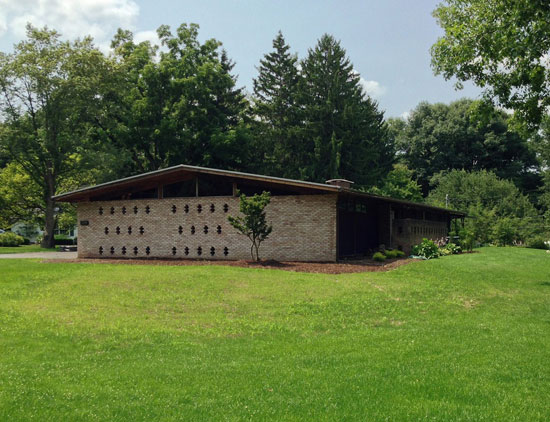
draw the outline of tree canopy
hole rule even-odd
[[[0,131],[0,146],[2,154],[17,164],[18,168],[40,189],[45,218],[45,230],[43,246],[52,247],[55,224],[55,202],[52,198],[58,191],[60,184],[65,178],[78,177],[96,156],[89,154],[91,147],[88,135],[88,124],[99,110],[102,99],[101,88],[110,70],[109,63],[101,52],[94,47],[90,38],[70,42],[61,40],[57,32],[46,28],[38,29],[28,25],[26,39],[17,44],[11,54],[0,53],[0,107],[4,123]],[[28,205],[29,209],[36,207],[34,199]]]
[[[446,0],[434,10],[434,17],[445,32],[432,47],[432,66],[436,74],[442,74],[447,80],[456,77],[459,89],[464,81],[471,81],[485,90],[487,97],[496,100],[500,105],[515,110],[531,126],[537,126],[548,111],[550,104],[550,12],[550,3],[546,0]]]
[[[527,190],[537,188],[540,178],[533,170],[538,164],[535,152],[521,133],[514,131],[510,124],[510,116],[505,113],[482,101],[464,99],[448,104],[431,104],[424,102],[417,106],[406,121],[392,121],[391,132],[395,138],[399,159],[411,169],[421,185],[425,194],[429,191],[430,177],[441,171],[453,169],[472,171],[487,169],[494,171],[499,177],[512,180],[522,189]]]

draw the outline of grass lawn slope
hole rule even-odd
[[[418,262],[384,273],[329,275],[217,266],[175,267],[92,264],[46,264],[33,260],[0,260],[0,420],[5,421],[357,421],[548,421],[550,414],[550,255],[543,251],[514,248],[484,248],[481,252]]]

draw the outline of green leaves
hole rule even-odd
[[[519,0],[512,2],[505,0],[447,0],[435,9],[434,16],[445,32],[432,47],[432,66],[436,74],[442,74],[446,79],[457,78],[457,88],[461,88],[462,82],[470,81],[485,89],[485,95],[505,107],[514,109],[529,126],[537,127],[550,106],[550,67],[548,61],[548,53],[550,49],[550,4],[545,1]]]
[[[268,238],[272,231],[272,226],[267,224],[265,211],[265,207],[270,203],[271,196],[269,192],[264,191],[262,194],[258,194],[248,197],[244,194],[240,194],[240,211],[242,215],[236,217],[228,216],[228,220],[232,226],[242,234],[248,237],[252,241],[251,250],[251,255],[253,260],[260,261],[259,252],[259,247],[261,243]]]

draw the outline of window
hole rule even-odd
[[[138,212],[138,207],[136,206],[134,206],[133,210],[134,214],[137,214]]]
[[[178,232],[180,235],[183,234],[183,227],[180,225],[178,229]]]
[[[205,225],[203,230],[205,234],[208,234],[208,230],[209,230],[207,225]]]
[[[126,255],[127,251],[126,247],[124,245],[121,250],[123,255]]]
[[[103,208],[101,207],[99,207],[98,211],[99,215],[103,215]]]
[[[202,255],[202,248],[199,246],[197,249],[197,255],[200,256]]]
[[[224,204],[223,209],[226,214],[229,210],[229,208],[228,204]]]
[[[171,209],[173,214],[175,214],[177,212],[177,208],[176,205],[172,205],[172,208]]]
[[[130,226],[129,225],[127,230],[129,235],[131,235],[132,231],[132,227]]]
[[[212,204],[210,206],[210,210],[213,214],[215,211],[215,206],[216,205]]]
[[[137,246],[133,248],[134,255],[137,255],[138,253],[138,247]]]
[[[174,257],[177,253],[177,248],[174,246],[172,249],[172,254]]]
[[[109,228],[107,227],[104,228],[104,232],[107,236],[109,233]]]
[[[150,255],[151,251],[150,247],[148,246],[147,246],[145,251],[146,253],[146,255]]]
[[[229,253],[229,251],[227,247],[224,247],[224,254],[226,257]]]
[[[140,226],[139,231],[140,235],[143,235],[144,233],[144,227],[142,226]]]
[[[123,206],[121,210],[123,215],[125,215],[127,211],[125,206]]]
[[[222,233],[222,228],[219,224],[217,227],[217,233],[220,234]]]
[[[110,209],[110,213],[112,216],[115,212],[115,209],[116,208],[112,207]]]
[[[111,255],[113,255],[115,252],[115,248],[113,247],[111,247],[110,250]]]
[[[215,247],[212,246],[210,249],[210,255],[213,256],[215,255]]]
[[[103,247],[101,245],[99,248],[99,254],[102,255],[104,251]]]
[[[199,204],[197,206],[197,212],[200,213],[202,212],[202,206],[203,205]]]
[[[145,208],[146,215],[147,214],[149,214],[151,210],[149,206],[147,205]]]

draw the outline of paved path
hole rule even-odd
[[[77,259],[77,252],[25,252],[27,253],[4,254],[0,254],[0,259],[30,258],[41,259]]]

